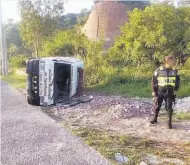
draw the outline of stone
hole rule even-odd
[[[148,161],[149,164],[154,165],[155,165],[160,163],[158,157],[154,155],[148,154],[150,155],[148,155],[143,158],[147,161]]]
[[[141,161],[139,165],[149,165],[143,161],[142,162]]]
[[[124,156],[120,153],[116,153],[115,156],[115,160],[120,163],[128,163],[129,159],[128,157]]]
[[[125,163],[128,163],[129,159],[128,157],[124,156],[123,155],[123,159]]]
[[[139,109],[141,107],[138,105],[134,108]]]

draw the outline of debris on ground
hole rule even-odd
[[[124,135],[131,135],[137,137],[141,137],[154,140],[161,142],[165,142],[173,144],[185,144],[190,142],[190,120],[173,120],[173,129],[168,131],[167,126],[167,116],[165,110],[160,112],[160,115],[158,120],[158,124],[153,125],[149,124],[149,120],[153,117],[153,102],[151,99],[141,98],[127,98],[120,96],[108,96],[96,94],[91,102],[90,102],[72,107],[54,106],[46,108],[42,108],[44,112],[67,125],[73,127],[87,127],[94,129],[103,130]],[[154,155],[147,155],[141,158],[140,165],[145,165],[149,164],[153,165],[162,164],[169,164],[182,165],[185,163],[179,159],[173,158],[161,158]],[[178,99],[177,103],[174,107],[174,112],[177,114],[182,113],[190,113],[190,97],[185,97],[187,98]],[[115,160],[119,163],[127,163],[129,160],[129,158],[119,153],[115,153]],[[20,92],[25,94],[24,90]]]
[[[162,165],[167,164],[180,165],[184,165],[184,162],[176,158],[160,158],[154,155],[148,154],[150,155],[148,155],[143,158],[142,159],[147,162],[149,162],[147,163],[153,165],[157,165],[164,164]]]
[[[180,113],[183,112],[185,113],[190,112],[190,97],[184,97],[186,98],[178,99],[177,101],[177,105],[176,103],[175,108],[176,112]]]
[[[149,165],[143,161],[142,162],[141,161],[139,165]]]
[[[43,108],[43,111],[56,119],[61,121],[64,120],[64,122],[70,125],[84,126],[89,127],[111,131],[117,132],[123,134],[131,134],[135,136],[139,136],[148,138],[160,141],[185,142],[190,142],[190,121],[188,120],[181,121],[177,120],[173,120],[173,130],[166,130],[167,120],[167,116],[165,110],[160,110],[160,116],[158,120],[158,124],[154,125],[150,125],[149,122],[153,115],[153,102],[151,99],[141,98],[127,98],[120,96],[107,96],[96,93],[92,101],[88,103],[82,104],[69,108],[65,108],[60,106],[56,106],[49,108]],[[185,98],[177,99],[177,103],[174,107],[174,114],[186,113],[190,113],[190,96]],[[21,90],[22,93],[26,94],[25,90]],[[162,118],[164,115],[165,119]]]
[[[115,156],[115,160],[119,163],[128,163],[129,159],[128,157],[124,156],[120,153],[116,153]]]
[[[54,117],[63,121],[69,125],[73,126],[75,125],[80,126],[84,126],[104,130],[111,131],[123,134],[130,134],[134,136],[138,136],[156,140],[161,141],[170,141],[175,142],[179,141],[184,142],[190,142],[190,121],[173,121],[173,130],[167,130],[167,116],[165,110],[162,112],[161,110],[160,116],[158,120],[158,124],[154,125],[149,124],[149,120],[153,117],[153,107],[151,99],[127,98],[120,96],[115,96],[95,95],[92,101],[84,104],[80,104],[76,106],[70,108],[66,108],[55,106],[45,110],[45,112]],[[161,118],[164,114],[165,119]],[[188,101],[187,107],[190,103]]]

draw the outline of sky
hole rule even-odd
[[[5,22],[9,19],[11,18],[12,19],[15,21],[19,21],[20,19],[18,7],[18,1],[20,0],[0,0],[2,1],[2,5],[3,19]],[[66,0],[68,1],[65,5],[65,12],[68,13],[79,13],[82,9],[86,8],[87,9],[91,9],[91,8],[93,4],[93,0]]]

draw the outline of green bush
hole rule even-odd
[[[129,65],[125,67],[117,69],[117,70],[110,81],[110,83],[117,84],[121,84],[134,82],[139,83],[139,82],[141,83],[145,82],[145,83],[150,80],[155,69],[153,65],[149,64],[145,64],[138,67],[136,65],[136,67]]]
[[[179,67],[179,73],[181,76],[182,77],[182,81],[185,81],[190,82],[190,59],[188,59],[184,66],[183,65],[180,69]]]
[[[26,66],[26,61],[28,58],[26,56],[22,55],[16,55],[18,56],[14,56],[9,59],[10,61],[10,66],[13,68],[22,68]]]
[[[117,37],[113,46],[109,51],[111,55],[111,63],[116,65],[127,64],[137,65],[139,66],[147,62],[159,61],[163,61],[165,56],[172,54],[176,57],[180,57],[180,55],[185,53],[189,54],[190,38],[190,28],[189,30],[190,23],[189,19],[190,15],[190,7],[184,7],[174,8],[173,6],[163,5],[153,5],[141,10],[136,8],[128,14],[129,19],[128,22],[121,27],[121,35]]]

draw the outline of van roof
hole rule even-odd
[[[70,63],[72,63],[83,62],[79,59],[70,57],[43,57],[45,58],[41,58],[41,60],[50,60],[54,61],[52,60],[61,61],[59,62],[64,61]]]

